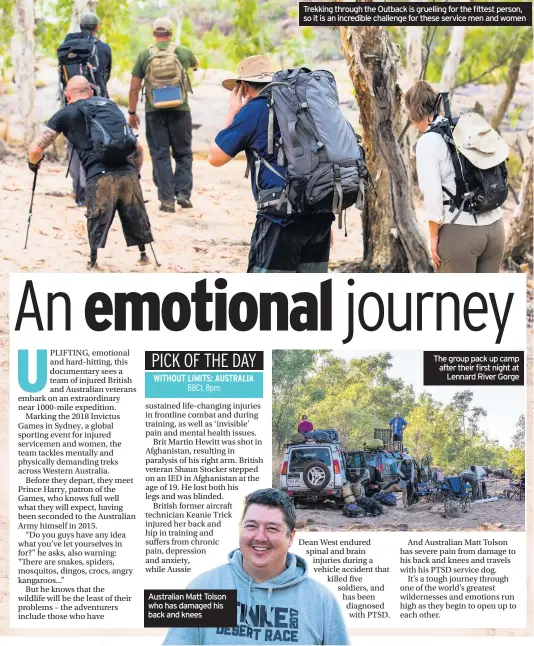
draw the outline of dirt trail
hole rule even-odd
[[[460,512],[460,518],[443,518],[443,504],[434,504],[431,509],[416,512],[417,504],[410,510],[402,509],[401,494],[397,492],[397,506],[391,507],[383,506],[384,514],[376,517],[348,518],[338,509],[322,507],[297,508],[298,531],[448,531],[525,531],[525,503],[514,500],[500,500],[484,503],[473,503],[467,512]],[[508,480],[491,480],[488,484],[488,495],[493,496],[501,494],[508,486]],[[420,505],[426,505],[423,500]]]
[[[178,207],[175,215],[160,213],[156,190],[151,180],[152,172],[150,160],[144,165],[142,185],[155,240],[154,248],[162,266],[160,270],[170,272],[246,272],[249,243],[255,219],[254,203],[251,194],[249,181],[244,178],[245,160],[238,159],[219,169],[212,168],[205,159],[194,159],[194,189],[192,197],[194,208],[185,210]],[[23,250],[33,176],[22,159],[3,166],[0,181],[0,226],[2,233],[0,244],[0,269],[2,273],[25,271],[47,271],[76,272],[85,271],[88,254],[85,209],[76,207],[72,198],[70,178],[65,178],[65,166],[57,163],[44,162],[39,172],[27,252]],[[141,267],[136,264],[138,253],[136,247],[126,248],[119,221],[116,216],[105,250],[99,250],[99,264],[102,270],[113,272],[157,271],[155,264]],[[350,209],[347,219],[348,238],[335,227],[335,244],[330,257],[333,262],[361,258],[363,253],[360,212]]]

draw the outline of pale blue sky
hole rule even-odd
[[[431,393],[434,398],[444,403],[449,403],[456,392],[463,390],[470,390],[474,393],[473,406],[480,406],[487,410],[488,416],[481,419],[481,426],[487,433],[490,439],[495,439],[506,448],[510,448],[511,438],[515,432],[517,421],[520,415],[526,413],[526,387],[514,386],[467,386],[463,387],[451,386],[423,386],[423,351],[409,351],[392,351],[392,367],[389,372],[390,376],[396,378],[401,377],[405,383],[412,385],[416,394],[425,391]],[[334,350],[336,355],[346,359],[356,358],[379,353],[375,352],[349,350]]]

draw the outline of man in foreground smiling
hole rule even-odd
[[[239,548],[229,554],[229,563],[200,575],[188,586],[189,590],[199,589],[220,590],[237,589],[237,626],[230,628],[170,628],[164,644],[266,644],[274,642],[280,644],[301,644],[348,645],[350,642],[337,601],[325,587],[308,577],[308,568],[304,559],[288,552],[295,535],[296,514],[293,503],[287,494],[276,489],[262,489],[249,494],[246,498],[240,525]]]

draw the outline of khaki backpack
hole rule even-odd
[[[185,70],[175,53],[178,44],[170,41],[166,49],[161,50],[154,44],[149,47],[149,53],[150,57],[144,80],[145,91],[149,102],[155,108],[172,108],[177,107],[186,101],[187,95],[187,83]]]

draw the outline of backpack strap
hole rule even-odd
[[[256,159],[254,163],[255,167],[255,181],[258,192],[261,190],[258,180],[259,176],[259,171],[262,164],[273,173],[286,182],[286,178],[280,173],[268,162],[254,150],[252,151]],[[276,209],[280,210],[285,201],[287,205],[286,207],[288,215],[292,213],[292,207],[290,202],[288,199],[288,189],[285,184],[276,203]],[[247,164],[247,171],[246,176],[248,176],[248,171],[249,167]],[[270,204],[263,204],[264,207]],[[258,207],[260,206],[258,201]]]
[[[277,86],[285,86],[289,87],[288,83],[279,81],[275,81],[268,84],[263,88],[253,100],[263,95],[267,94],[267,102],[269,109],[268,126],[267,149],[268,154],[272,155],[274,151],[274,98],[271,91],[272,87]],[[292,143],[293,141],[293,134],[292,136]],[[298,144],[298,138],[297,140],[297,146]]]
[[[338,227],[341,229],[342,227],[342,214],[343,192],[341,182],[341,177],[340,166],[338,163],[334,163],[333,166],[334,188],[334,194],[332,208],[332,212],[338,215],[339,219]]]
[[[440,97],[443,101],[446,119],[431,127],[427,132],[435,132],[443,138],[449,151],[454,170],[457,192],[455,196],[448,190],[442,186],[442,190],[451,198],[443,203],[451,205],[449,209],[454,215],[451,224],[454,224],[464,209],[466,202],[475,194],[469,190],[465,181],[461,161],[457,151],[456,145],[452,136],[452,117],[450,113],[450,107],[448,99],[448,93],[441,93]],[[476,215],[472,213],[475,223],[477,223]],[[439,108],[439,98],[436,107]],[[463,191],[460,186],[460,182],[463,187]]]

